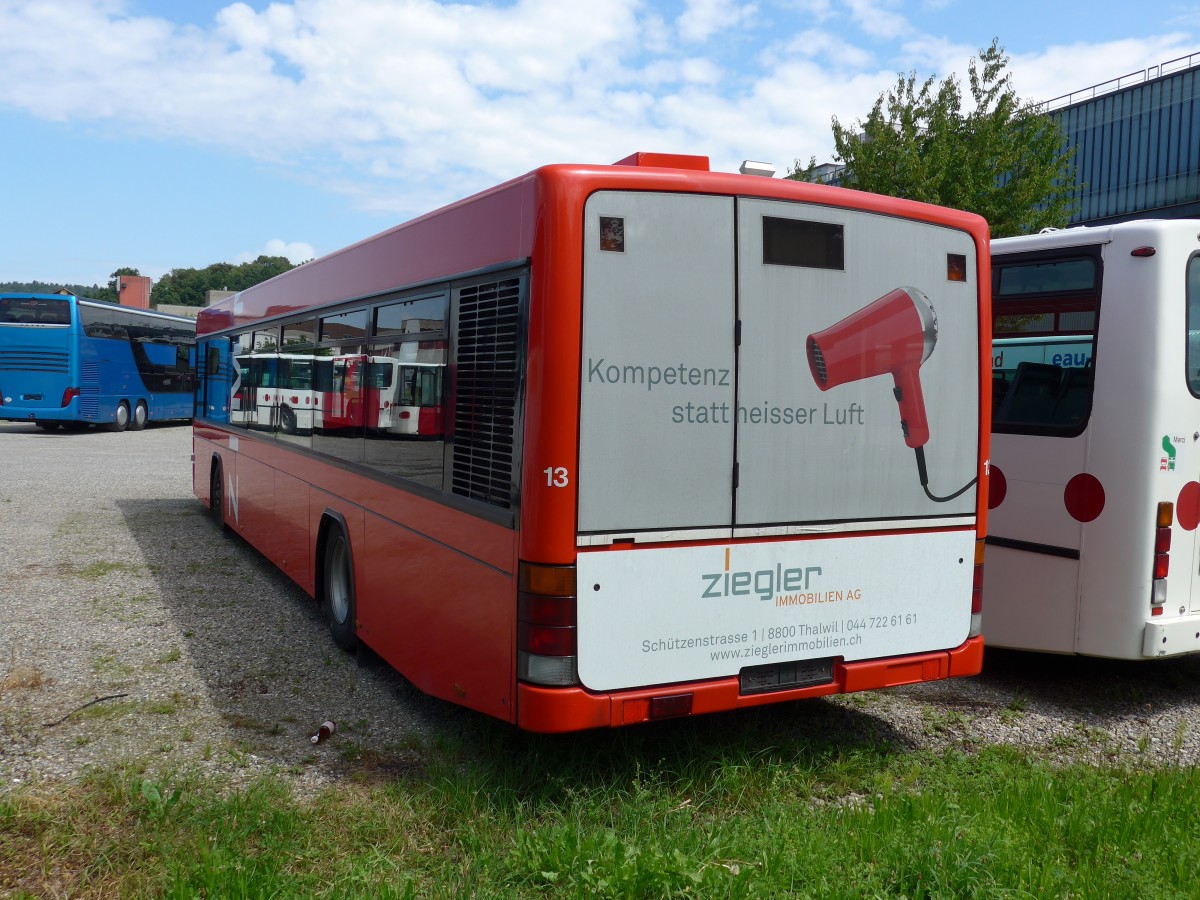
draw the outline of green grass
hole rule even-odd
[[[0,796],[0,896],[140,897],[907,897],[1191,897],[1200,855],[1194,811],[1200,803],[1200,775],[1193,769],[1057,768],[1008,748],[932,755],[840,736],[828,739],[756,714],[559,738],[523,735],[486,723],[473,734],[401,748],[390,758],[360,751],[347,741],[340,749],[353,766],[335,785],[298,796],[286,775],[263,777],[245,788],[189,775],[148,781],[136,768],[96,773],[68,790],[12,789]]]
[[[88,580],[95,580],[103,578],[113,573],[128,573],[143,574],[147,571],[145,567],[118,561],[99,561],[80,567],[71,562],[60,567],[64,574]]]

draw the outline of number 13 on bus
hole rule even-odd
[[[323,605],[336,644],[371,648],[423,691],[535,731],[554,732],[621,725],[978,673],[982,663],[980,615],[990,392],[988,242],[985,222],[971,214],[819,185],[714,172],[704,157],[640,153],[613,165],[550,165],[288,272],[202,312],[194,448],[194,489],[221,525],[239,533]],[[408,409],[422,427],[400,428],[380,410]],[[306,415],[284,412],[291,401],[311,407]]]

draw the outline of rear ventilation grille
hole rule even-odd
[[[0,371],[16,371],[64,374],[69,373],[67,352],[46,350],[38,348],[14,347],[0,351]]]
[[[513,277],[456,289],[457,327],[456,331],[454,424],[451,492],[509,510],[514,506],[515,461],[520,358],[520,312],[525,278]]]

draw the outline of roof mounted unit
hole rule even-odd
[[[753,175],[767,177],[773,177],[776,171],[773,165],[768,163],[745,160],[741,165],[739,170],[742,175]]]
[[[655,167],[706,171],[710,170],[709,160],[707,156],[637,152],[614,163],[616,165],[647,167]]]

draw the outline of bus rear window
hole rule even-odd
[[[840,224],[763,216],[763,264],[839,270],[844,270],[844,226]]]
[[[1036,257],[1009,261],[1002,257],[993,260],[993,337],[992,426],[998,432],[1072,436],[1083,431],[1091,408],[1093,361],[1098,313],[1100,269],[1094,256],[1076,254],[1067,258]]]
[[[28,297],[9,297],[0,299],[0,324],[35,324],[70,325],[70,309],[68,300]]]
[[[1096,285],[1096,267],[1093,260],[1084,258],[1053,261],[1023,265],[1005,266],[998,268],[997,296],[1006,297],[1032,294],[1089,291],[1094,290]]]

